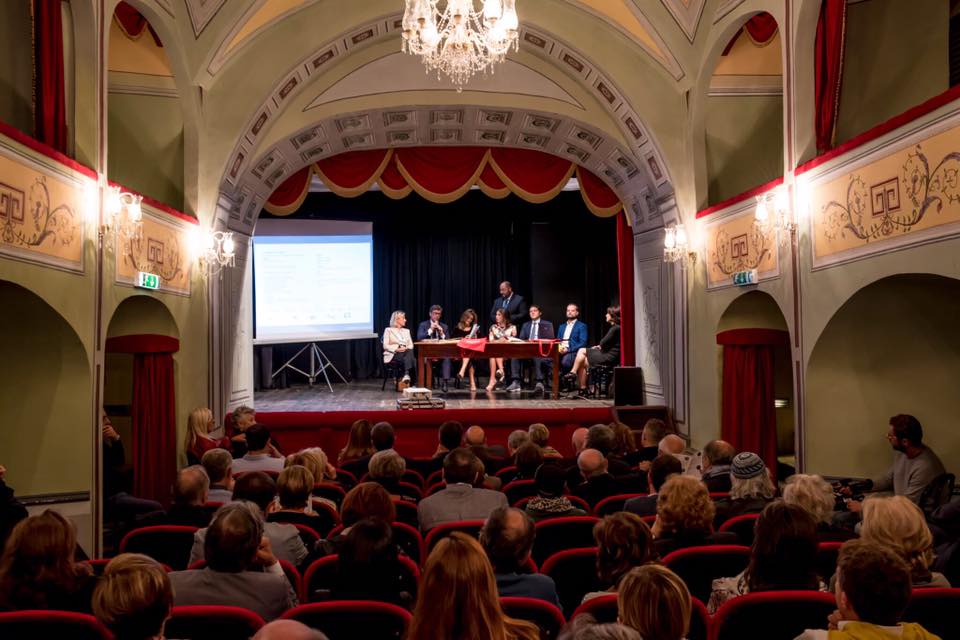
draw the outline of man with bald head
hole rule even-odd
[[[464,437],[464,446],[472,451],[480,460],[483,463],[486,474],[495,474],[505,463],[503,455],[505,453],[502,447],[492,447],[487,445],[486,436],[484,431],[479,425],[473,425],[466,430]],[[499,482],[496,487],[490,488],[499,488]],[[489,481],[484,484],[489,485]]]
[[[321,632],[295,620],[276,620],[265,625],[253,636],[253,640],[328,640],[327,636]]]
[[[575,429],[572,435],[572,443],[575,455],[579,455],[584,449],[586,445],[587,436],[589,430],[585,427],[581,427],[576,429]]]
[[[737,453],[736,449],[728,442],[721,440],[713,440],[703,448],[703,472],[701,478],[711,493],[729,493],[731,486],[730,472],[733,459]]]
[[[684,475],[690,475],[699,479],[702,471],[702,453],[698,451],[691,453],[686,453],[686,443],[681,437],[675,434],[669,434],[662,439],[658,447],[661,454],[665,454],[672,455],[680,461],[684,470]]]
[[[524,570],[530,557],[535,538],[535,525],[524,512],[515,508],[503,507],[494,510],[487,519],[480,533],[480,541],[494,569],[499,595],[503,597],[525,597],[543,600],[556,606],[560,606],[554,580],[548,576],[536,573],[531,574]]]
[[[202,465],[191,465],[180,470],[173,485],[173,504],[167,512],[158,512],[146,515],[140,526],[172,525],[189,526],[201,528],[209,525],[213,512],[203,507],[208,499],[210,483],[209,476]]]
[[[620,493],[620,486],[617,480],[608,470],[608,460],[600,450],[588,448],[582,451],[578,457],[577,464],[580,473],[583,479],[582,483],[573,489],[573,495],[581,498],[593,507],[604,498]]]

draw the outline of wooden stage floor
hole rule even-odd
[[[320,383],[311,388],[307,385],[297,385],[282,389],[257,391],[254,396],[256,412],[340,412],[397,410],[396,400],[401,396],[387,384],[387,390],[381,391],[381,380],[363,380],[345,384],[334,384],[332,394],[324,383]],[[613,407],[613,399],[565,399],[562,394],[558,401],[526,390],[520,393],[508,393],[500,389],[489,393],[482,389],[472,393],[467,389],[456,389],[451,386],[445,394],[436,388],[433,397],[445,399],[447,409],[563,409]]]

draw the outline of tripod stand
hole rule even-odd
[[[285,369],[290,369],[308,378],[309,383],[312,387],[318,378],[322,374],[331,393],[334,391],[326,370],[330,368],[344,383],[348,382],[322,350],[315,341],[307,344],[272,374],[272,379]],[[309,351],[309,371],[302,370],[292,364],[304,351]]]

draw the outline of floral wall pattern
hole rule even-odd
[[[779,249],[777,232],[773,229],[761,226],[755,221],[754,208],[750,206],[739,212],[708,223],[706,227],[706,264],[708,289],[732,285],[732,277],[735,272],[757,269],[759,280],[779,275]]]
[[[117,282],[131,284],[135,282],[138,272],[142,271],[158,275],[161,283],[160,290],[186,295],[190,295],[191,273],[191,263],[188,253],[188,243],[189,223],[178,223],[161,214],[151,212],[148,206],[143,206],[143,225],[141,237],[126,242],[119,235],[115,237],[116,247],[115,253],[117,262],[116,275]]]

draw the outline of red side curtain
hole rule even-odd
[[[621,312],[621,366],[634,366],[636,362],[635,343],[634,302],[634,244],[632,230],[627,223],[625,215],[618,215],[617,221],[618,276]]]
[[[723,345],[722,423],[722,438],[730,443],[739,451],[750,451],[759,455],[774,474],[777,464],[777,439],[775,406],[775,381],[774,354],[776,345],[789,340],[788,334],[783,331],[759,329],[743,329],[723,332],[717,336],[717,343]]]
[[[176,438],[174,372],[173,357],[171,353],[138,353],[134,355],[132,417],[134,473],[134,495],[168,504],[170,499],[170,490],[176,474]]]
[[[63,39],[60,0],[34,0],[33,9],[34,31],[35,91],[35,138],[62,153],[67,153],[67,130],[64,85]]]
[[[821,5],[815,44],[815,123],[817,151],[822,154],[833,147],[841,93],[844,56],[846,9],[846,0],[823,0]]]

